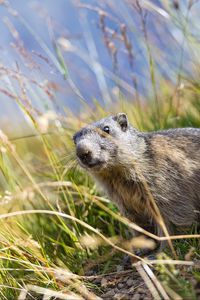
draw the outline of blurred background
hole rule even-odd
[[[26,103],[30,109],[43,113],[49,111],[52,118],[52,111],[64,116],[69,110],[79,114],[86,102],[92,107],[96,101],[104,107],[124,97],[131,102],[141,101],[147,98],[152,98],[159,102],[158,92],[164,81],[169,86],[173,86],[177,89],[183,89],[186,77],[191,81],[199,78],[199,54],[200,24],[199,20],[200,10],[199,1],[147,1],[115,0],[103,1],[88,0],[80,1],[76,0],[42,1],[1,1],[0,8],[0,50],[1,56],[0,73],[1,77],[0,84],[1,101],[0,112],[0,124],[11,137],[29,133],[32,126],[23,110],[17,102]]]

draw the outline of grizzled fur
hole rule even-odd
[[[153,132],[139,132],[128,123],[127,115],[120,113],[115,116],[110,116],[97,122],[87,126],[74,135],[74,141],[76,145],[78,159],[81,166],[89,171],[89,172],[104,188],[109,196],[118,206],[122,214],[145,229],[162,236],[164,234],[153,216],[149,196],[145,188],[144,184],[144,180],[158,207],[170,234],[180,231],[187,227],[191,226],[193,222],[199,220],[200,202],[200,129],[189,128],[175,129]],[[86,160],[83,159],[85,153]]]

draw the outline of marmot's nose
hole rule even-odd
[[[91,162],[92,158],[92,152],[87,145],[79,144],[81,145],[77,145],[76,153],[80,160],[85,164],[89,164]]]

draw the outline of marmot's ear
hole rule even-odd
[[[126,114],[124,113],[118,113],[113,119],[118,122],[121,128],[124,132],[127,130],[128,126],[128,119]]]

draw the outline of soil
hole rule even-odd
[[[137,272],[132,269],[130,270],[123,271],[111,273],[103,276],[98,276],[92,280],[92,275],[90,282],[96,286],[95,290],[92,292],[101,298],[99,299],[103,299],[126,300],[151,300],[153,299],[150,292],[147,288],[144,282],[138,274]]]

